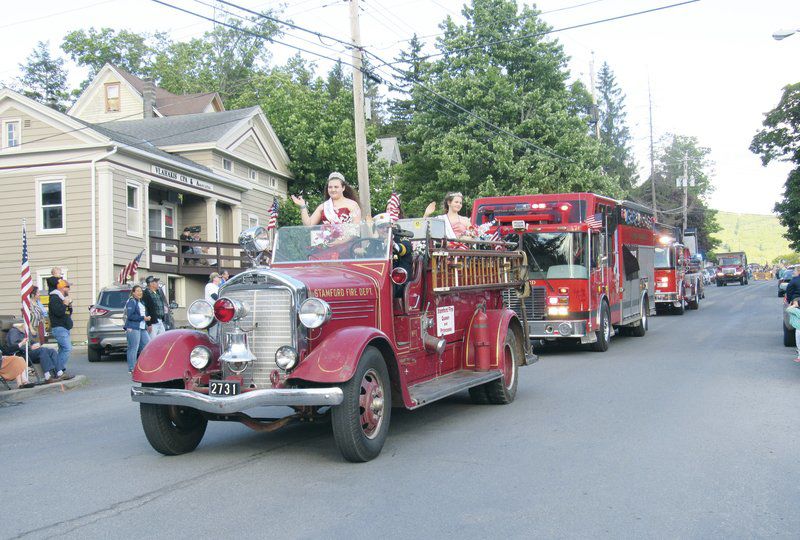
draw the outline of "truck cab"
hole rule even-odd
[[[717,254],[717,258],[716,283],[718,287],[726,286],[730,283],[738,282],[741,285],[748,285],[749,281],[747,258],[745,252],[733,252],[729,253],[723,253]]]
[[[490,249],[449,249],[443,230],[431,232],[442,222],[432,219],[430,224],[403,229],[402,225],[370,223],[278,228],[269,266],[261,263],[262,249],[269,244],[266,231],[259,226],[242,233],[240,242],[255,264],[226,282],[213,305],[201,299],[190,305],[188,318],[195,330],[171,331],[156,338],[143,350],[133,375],[132,399],[140,404],[143,429],[152,447],[163,454],[178,454],[191,451],[199,444],[208,421],[238,421],[253,429],[270,431],[293,421],[314,421],[330,414],[335,441],[345,459],[356,462],[371,460],[379,454],[388,432],[392,408],[416,409],[466,389],[477,403],[507,404],[515,400],[518,367],[534,362],[518,315],[503,305],[503,292],[523,286],[519,271],[524,257],[520,252]],[[274,418],[258,410],[278,405],[292,407],[292,415]]]
[[[682,315],[686,309],[696,310],[703,295],[703,281],[700,265],[691,255],[690,251],[687,247],[668,236],[661,236],[655,248],[655,299],[657,312],[671,311]]]

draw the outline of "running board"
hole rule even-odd
[[[479,372],[468,370],[460,370],[411,386],[408,391],[412,401],[411,409],[415,409],[464,390],[501,378],[503,373],[497,370],[486,372]]]

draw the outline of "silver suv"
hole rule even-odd
[[[124,321],[124,307],[131,293],[132,284],[106,286],[98,294],[97,302],[90,307],[90,316],[87,328],[87,344],[88,361],[93,362],[101,361],[103,354],[109,354],[113,352],[125,352],[127,348],[127,338],[123,327]]]

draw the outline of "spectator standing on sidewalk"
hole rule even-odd
[[[218,295],[220,286],[221,279],[220,275],[216,272],[212,272],[209,277],[209,282],[205,287],[205,300],[212,304],[218,299]]]
[[[792,304],[794,300],[800,298],[800,265],[794,268],[794,275],[793,277],[787,286],[786,293],[786,300],[788,304]]]
[[[146,313],[149,318],[147,325],[147,329],[149,333],[149,338],[152,339],[166,332],[164,320],[166,314],[164,302],[159,290],[159,278],[151,275],[146,278],[147,289],[144,292],[142,300],[146,308]]]
[[[56,377],[62,378],[65,373],[66,366],[69,359],[72,348],[70,331],[73,327],[72,315],[73,311],[72,299],[69,295],[70,285],[66,280],[60,279],[55,290],[49,294],[49,315],[51,326],[51,332],[58,344],[58,350],[56,366]]]
[[[38,340],[39,344],[47,343],[45,329],[45,319],[47,316],[47,311],[41,302],[39,292],[39,286],[33,286],[30,294],[31,312],[31,327],[38,335]]]
[[[228,270],[224,270],[220,275],[221,279],[220,286],[224,285],[229,279],[230,281],[230,275]]]
[[[132,373],[139,355],[144,347],[149,343],[149,336],[146,329],[147,323],[151,318],[147,315],[145,304],[142,301],[143,291],[141,286],[135,285],[132,289],[130,297],[126,303],[125,308],[125,321],[124,328],[126,333],[127,345],[127,360],[129,373]]]
[[[40,363],[44,375],[45,382],[51,382],[58,379],[55,376],[57,372],[57,354],[55,350],[41,346],[33,336],[29,343],[24,333],[24,322],[14,324],[7,334],[7,342],[10,349],[20,349],[24,351],[24,347],[28,342],[28,356],[32,363]],[[61,379],[71,379],[72,375],[62,374]]]
[[[59,267],[53,267],[51,270],[51,276],[46,279],[46,281],[48,288],[48,294],[52,293],[56,289],[59,280],[63,279],[62,274],[62,269]]]

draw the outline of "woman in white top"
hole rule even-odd
[[[448,239],[456,239],[465,236],[471,224],[469,218],[460,215],[459,213],[463,206],[463,195],[459,192],[450,192],[445,197],[443,203],[444,214],[436,216],[445,222],[446,235]],[[436,209],[436,202],[431,202],[426,209],[423,217],[428,217],[434,213]]]
[[[361,216],[360,205],[355,201],[357,197],[352,187],[346,183],[343,175],[338,172],[331,172],[328,179],[325,201],[316,208],[313,213],[309,214],[307,205],[302,196],[291,196],[293,202],[300,207],[302,223],[307,226],[322,224],[335,224],[350,223],[357,224],[361,222]]]

